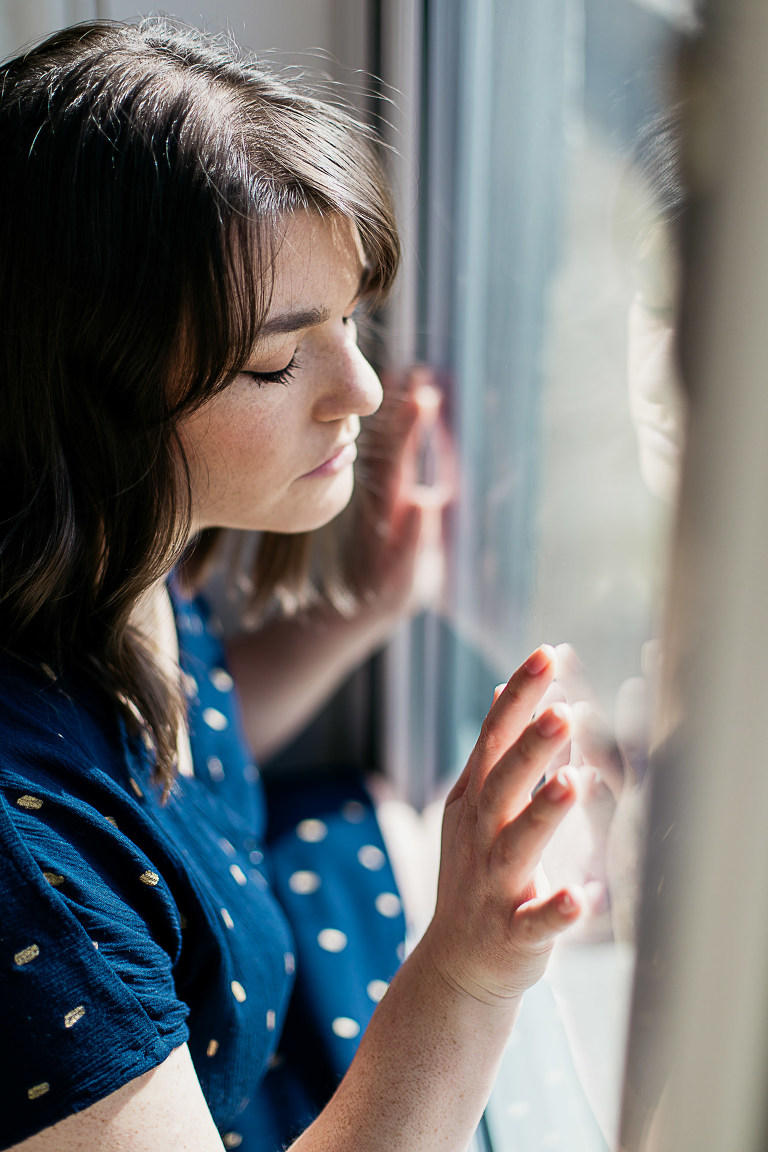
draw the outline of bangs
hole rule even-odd
[[[201,156],[204,193],[199,226],[192,222],[187,232],[206,239],[199,254],[188,251],[183,308],[184,330],[176,359],[186,383],[174,412],[197,404],[227,385],[247,364],[269,311],[283,220],[298,212],[315,212],[322,218],[347,220],[356,230],[362,245],[361,294],[374,309],[384,303],[395,280],[400,260],[400,245],[390,194],[376,144],[366,128],[344,112],[244,65],[245,93],[241,88],[236,101],[216,93],[214,101],[225,113],[225,134],[220,123],[208,157]],[[274,105],[278,95],[283,105],[277,118]],[[199,116],[199,98],[193,106]]]

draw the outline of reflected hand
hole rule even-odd
[[[640,813],[638,787],[647,765],[651,708],[651,687],[647,679],[633,678],[624,681],[617,692],[613,727],[603,715],[582,665],[571,646],[564,644],[556,648],[558,697],[572,705],[573,731],[569,762],[578,771],[580,805],[571,813],[546,853],[545,868],[552,878],[585,886],[586,912],[578,934],[586,939],[630,938],[637,879]],[[646,649],[646,666],[654,660],[651,645]]]
[[[533,722],[530,718],[553,677],[553,650],[546,647],[539,649],[497,693],[471,757],[446,802],[437,904],[434,917],[420,945],[442,977],[458,990],[475,999],[494,1006],[508,1005],[541,976],[556,936],[578,918],[581,900],[576,892],[565,888],[552,895],[546,892],[538,866],[542,851],[576,799],[575,783],[568,769],[560,771],[531,800],[531,793],[557,749],[569,741],[569,710],[560,704],[547,709]]]
[[[440,417],[441,395],[428,368],[414,368],[408,372],[402,385],[390,378],[384,381],[384,400],[380,411],[367,423],[365,444],[355,473],[360,499],[349,550],[352,556],[350,579],[365,608],[379,616],[396,620],[435,605],[442,591],[444,571],[443,516],[454,492],[452,444]],[[430,475],[424,476],[425,459],[428,455]]]

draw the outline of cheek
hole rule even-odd
[[[281,454],[281,445],[285,440],[285,421],[275,412],[270,410],[275,405],[255,404],[249,396],[231,398],[226,394],[221,397],[213,410],[196,413],[190,419],[185,430],[184,440],[194,475],[208,476],[211,484],[216,483],[218,488],[225,478],[229,483],[237,483],[239,479],[259,468],[268,469]]]

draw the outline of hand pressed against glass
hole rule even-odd
[[[357,347],[353,311],[358,301],[363,259],[358,237],[349,222],[304,212],[287,217],[277,258],[270,311],[248,368],[225,390],[184,421],[182,432],[192,471],[195,530],[215,526],[296,533],[317,528],[336,516],[350,499],[354,483],[353,468],[361,417],[375,412],[383,396],[378,378]]]

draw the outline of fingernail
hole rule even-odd
[[[535,726],[540,734],[545,737],[552,737],[566,729],[569,717],[569,709],[563,704],[555,703],[544,711],[535,722]]]
[[[552,648],[548,645],[542,645],[530,655],[523,665],[524,670],[531,676],[536,676],[542,673],[551,661],[553,653]]]

